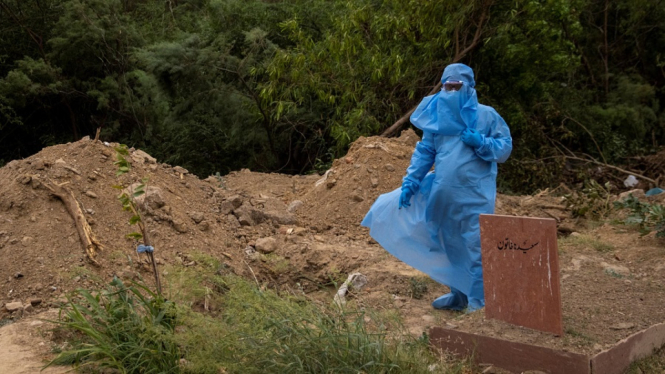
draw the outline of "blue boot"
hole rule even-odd
[[[438,298],[432,302],[432,306],[436,309],[461,310],[467,309],[468,301],[466,295],[465,295],[456,289],[451,288],[451,293],[446,294]]]

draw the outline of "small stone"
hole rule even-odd
[[[41,304],[42,303],[42,299],[38,298],[33,298],[28,300],[28,302],[33,306],[37,306]]]
[[[23,311],[28,313],[32,313],[34,311],[34,307],[30,304],[28,304],[23,306]]]
[[[421,317],[425,322],[430,323],[434,323],[435,321],[435,317],[431,315],[424,315]]]
[[[37,189],[41,184],[37,176],[33,176],[30,184],[33,189]]]
[[[263,212],[263,216],[267,219],[272,221],[275,223],[285,225],[293,225],[297,223],[296,217],[292,214],[287,212],[275,211],[269,212]]]
[[[267,238],[261,238],[257,240],[255,245],[254,247],[259,251],[266,254],[274,252],[277,248],[277,242],[275,238],[269,237]]]
[[[306,232],[307,234],[307,229],[302,227],[296,227],[293,232],[296,235],[301,236],[305,236]]]
[[[30,222],[31,222],[35,223],[37,220],[35,216],[31,216],[30,218]]]
[[[142,164],[145,163],[152,164],[156,164],[157,160],[156,159],[145,152],[140,150],[136,150],[131,154],[131,158],[135,161]]]
[[[51,292],[53,292],[57,291],[58,288],[54,286],[50,286],[49,288]]]
[[[13,245],[18,243],[19,241],[18,239],[14,238],[9,241],[9,243]]]
[[[43,289],[43,285],[40,283],[38,283],[33,286],[34,291],[37,291],[38,292],[42,290]]]
[[[228,224],[231,228],[237,228],[241,226],[241,225],[238,220],[234,215],[230,214],[229,213],[226,217],[226,220]]]
[[[93,192],[88,190],[88,191],[85,192],[85,195],[91,198],[95,198],[95,199],[99,196]]]
[[[635,327],[636,326],[635,323],[627,323],[623,322],[625,323],[619,323],[610,327],[611,330],[622,330],[631,329]]]
[[[624,284],[629,285],[633,284],[632,283],[632,281],[628,280],[624,280]]]
[[[331,180],[326,183],[326,187],[329,189],[332,189],[336,184],[336,180]]]
[[[14,274],[14,278],[17,279],[23,278],[24,277],[22,273],[20,272],[18,272]]]
[[[92,181],[96,181],[97,179],[97,175],[93,173],[90,173],[87,178],[91,180]]]
[[[325,238],[321,236],[317,235],[314,235],[314,239],[319,242],[325,242]]]
[[[370,179],[371,187],[374,188],[378,187],[379,183],[379,181],[377,177],[376,176],[372,176]]]
[[[243,199],[241,196],[237,195],[234,195],[224,200],[230,202],[233,207],[233,209],[236,209],[243,205]]]
[[[210,225],[208,221],[202,221],[197,227],[202,231],[208,231],[210,229]]]
[[[203,213],[199,212],[194,212],[190,214],[190,218],[197,224],[201,223],[204,219],[205,218]]]
[[[180,233],[184,233],[188,232],[186,225],[181,220],[175,219],[172,222],[173,227],[176,231]]]
[[[14,302],[5,304],[5,308],[8,312],[12,312],[23,309],[23,305],[20,301],[18,302]]]
[[[630,275],[630,269],[624,266],[609,264],[605,262],[601,262],[601,264],[600,264],[607,273],[613,274],[617,274],[622,276],[626,276]]]
[[[25,184],[31,183],[32,177],[28,175],[25,175],[18,178],[20,178],[20,183]]]
[[[390,172],[395,171],[395,167],[391,164],[386,164],[384,167],[386,170]]]
[[[74,282],[78,282],[82,279],[80,278],[82,277],[78,276],[74,278],[73,279]]]
[[[43,160],[39,159],[32,163],[32,166],[37,170],[44,170],[45,168],[45,164]]]
[[[573,237],[579,237],[583,235],[578,232],[573,232],[569,235]]]
[[[289,213],[293,213],[299,209],[304,203],[300,200],[296,200],[292,202],[291,202],[287,208],[287,210]]]
[[[357,202],[360,202],[364,201],[364,197],[363,197],[357,193],[352,195],[352,199]]]
[[[645,190],[641,189],[634,189],[629,191],[624,192],[619,195],[619,200],[623,200],[627,198],[631,195],[636,198],[638,199],[642,199],[646,198]]]
[[[22,245],[27,247],[33,243],[34,239],[31,237],[25,236],[27,237],[23,237],[21,241]]]

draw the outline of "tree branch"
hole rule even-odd
[[[472,42],[460,52],[455,54],[455,55],[450,63],[457,63],[480,44],[481,37],[483,33],[483,26],[488,16],[489,10],[494,0],[488,0],[487,5],[483,4],[483,8]],[[381,134],[381,136],[388,137],[395,135],[408,121],[410,117],[417,108],[417,104]],[[440,90],[442,84],[439,80],[434,86],[434,88],[429,92],[427,96],[431,95]],[[456,44],[456,50],[460,49],[459,48],[458,44]],[[458,40],[458,34],[455,39]],[[457,34],[457,27],[455,31]]]

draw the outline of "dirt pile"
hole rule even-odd
[[[141,204],[149,232],[155,247],[158,264],[179,264],[194,266],[191,253],[204,253],[223,258],[231,270],[243,274],[247,269],[242,263],[243,249],[257,237],[272,235],[280,224],[296,223],[296,217],[287,211],[284,203],[276,197],[245,195],[221,186],[221,180],[212,177],[204,181],[188,173],[185,169],[157,163],[153,158],[139,150],[130,150],[131,172],[116,178],[116,152],[113,145],[84,139],[78,142],[50,147],[29,158],[11,162],[0,170],[0,252],[3,262],[0,272],[0,313],[7,313],[5,305],[16,301],[29,306],[28,298],[43,300],[38,309],[48,305],[48,300],[61,299],[66,292],[81,287],[102,287],[97,282],[98,276],[106,281],[115,275],[127,279],[141,276],[149,281],[152,277],[146,259],[135,254],[137,242],[125,236],[138,228],[129,225],[130,213],[122,210],[117,186],[129,187],[147,177],[147,188]],[[88,259],[72,215],[66,210],[62,200],[55,198],[47,186],[59,186],[71,192],[80,205],[85,219],[103,247],[96,254],[97,266]]]
[[[345,157],[335,161],[327,174],[298,176],[258,173],[247,170],[201,180],[180,167],[161,164],[142,151],[130,149],[131,172],[118,177],[114,145],[87,140],[51,147],[27,159],[14,161],[0,169],[0,255],[4,262],[0,270],[0,323],[59,304],[67,292],[77,288],[102,288],[114,275],[128,280],[139,276],[151,283],[151,269],[135,249],[138,242],[125,236],[138,228],[129,225],[130,213],[121,209],[118,186],[126,189],[147,178],[146,193],[140,202],[162,276],[168,266],[197,267],[197,254],[211,255],[225,263],[223,269],[256,281],[263,286],[307,292],[310,296],[331,302],[337,287],[353,272],[361,272],[369,281],[361,293],[351,292],[350,300],[377,309],[398,310],[407,329],[417,335],[432,326],[450,324],[499,336],[504,333],[549,344],[580,345],[592,350],[632,331],[606,332],[607,324],[628,323],[639,329],[660,317],[655,300],[662,300],[663,268],[657,238],[638,238],[638,233],[619,227],[595,227],[573,218],[558,190],[546,190],[532,196],[498,196],[495,213],[556,219],[563,239],[560,243],[565,323],[571,331],[555,342],[483,320],[481,313],[462,319],[458,313],[432,310],[430,301],[448,291],[446,287],[435,283],[385,252],[359,224],[377,196],[400,187],[418,137],[410,129],[397,138],[359,138]],[[88,259],[75,221],[61,200],[50,191],[56,185],[67,190],[80,205],[83,216],[101,245],[95,256],[96,265]],[[644,303],[638,308],[631,302],[636,296]]]
[[[365,233],[359,224],[378,196],[400,187],[416,143],[421,139],[410,129],[403,132],[399,138],[384,138],[378,137],[360,138],[352,145],[346,157],[336,160],[329,171],[312,186],[311,191],[304,195],[305,208],[300,213],[309,222],[315,222],[315,226],[331,229],[335,232],[346,232],[355,237]],[[533,196],[519,196],[497,195],[496,214],[514,215],[556,219],[562,232],[570,233],[575,223],[571,221],[571,215],[562,198],[555,196],[555,191],[545,190]]]

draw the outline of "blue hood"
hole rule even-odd
[[[446,66],[441,79],[442,84],[448,80],[456,80],[465,82],[461,90],[448,92],[443,90],[433,95],[425,97],[421,102],[410,118],[413,125],[422,130],[436,134],[447,135],[458,135],[468,127],[474,129],[476,128],[478,103],[473,70],[465,64],[457,63]]]

